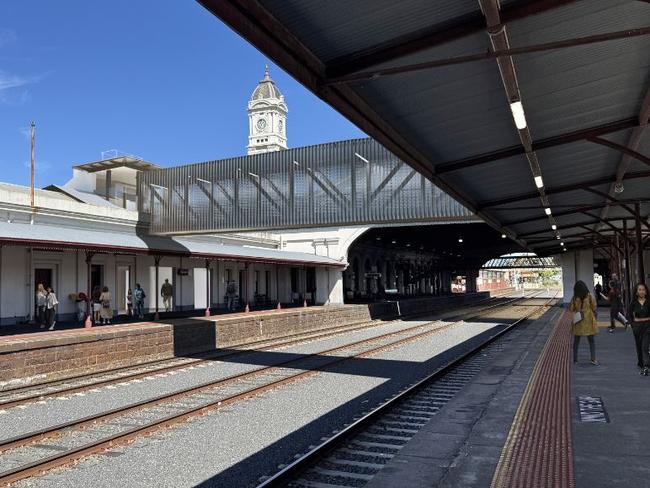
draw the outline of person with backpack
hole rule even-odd
[[[140,319],[144,319],[144,302],[146,295],[143,289],[141,288],[139,283],[137,283],[133,292],[133,297],[135,305],[135,313]]]
[[[629,325],[629,322],[621,312],[623,309],[620,289],[614,280],[610,280],[609,285],[609,290],[607,296],[600,294],[610,305],[610,326],[608,329],[608,333],[613,333],[616,327],[615,322],[618,321],[624,326],[626,330]]]
[[[111,295],[107,286],[104,286],[101,293],[99,298],[101,306],[100,313],[100,317],[103,325],[110,324],[113,314],[111,303]]]

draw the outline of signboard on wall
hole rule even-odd
[[[381,273],[375,272],[367,272],[364,274],[365,278],[381,278]]]
[[[180,276],[185,276],[189,275],[189,269],[185,268],[178,268],[177,273]]]

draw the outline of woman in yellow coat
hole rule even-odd
[[[573,361],[577,364],[579,342],[582,336],[586,336],[588,340],[589,344],[591,360],[591,364],[598,365],[595,353],[595,342],[594,337],[598,332],[595,313],[597,306],[596,300],[591,295],[587,287],[583,281],[577,281],[574,287],[573,297],[571,301],[569,309],[572,315],[573,353]]]

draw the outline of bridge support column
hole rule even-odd
[[[317,268],[316,273],[316,278],[317,282],[316,287],[316,296],[314,297],[316,304],[320,305],[337,304],[343,304],[344,300],[343,293],[343,274],[340,270],[325,268]]]
[[[565,304],[570,302],[573,294],[573,287],[577,280],[582,280],[593,295],[594,286],[593,279],[593,250],[589,249],[584,250],[568,251],[556,256],[556,260],[561,264],[562,270],[563,290],[564,288],[563,301]]]
[[[473,293],[477,292],[477,286],[478,270],[468,270],[466,274],[466,293]]]

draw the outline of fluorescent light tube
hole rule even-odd
[[[526,128],[527,124],[523,108],[521,101],[517,101],[510,104],[510,106],[515,124],[518,130],[522,130]]]

